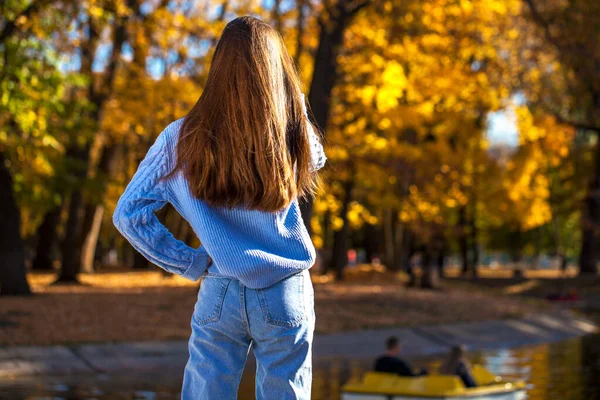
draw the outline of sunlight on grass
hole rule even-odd
[[[532,280],[526,281],[522,283],[520,283],[513,285],[507,287],[502,290],[502,293],[507,294],[518,294],[526,292],[536,287],[540,284],[539,280],[534,279]]]
[[[114,271],[116,272],[88,273],[83,273],[79,275],[80,282],[85,286],[89,287],[119,289],[126,288],[167,287],[190,287],[197,286],[198,284],[176,275],[170,276],[166,276],[160,271]],[[49,289],[51,285],[56,279],[56,274],[52,273],[29,273],[28,280],[34,291],[43,291]],[[52,286],[52,291],[61,291],[61,286]],[[71,288],[65,287],[65,289],[73,289]]]

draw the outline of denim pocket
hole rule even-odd
[[[219,321],[220,320],[221,312],[227,289],[231,280],[227,278],[215,277],[208,276],[203,276],[193,316],[196,322],[202,325]]]
[[[286,278],[267,288],[258,290],[258,295],[265,322],[271,325],[291,327],[297,326],[307,317],[307,308],[306,299],[304,294],[305,274],[306,273],[302,272]]]

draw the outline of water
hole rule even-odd
[[[600,399],[600,335],[592,335],[557,343],[525,347],[516,349],[485,351],[469,354],[470,359],[509,379],[522,379],[528,381],[527,399],[532,400],[589,400]],[[180,383],[177,371],[165,371],[152,377],[147,374],[136,376],[125,374],[118,376],[97,375],[93,376],[28,378],[5,383],[0,382],[0,399],[13,400],[168,400],[179,400]],[[341,386],[348,378],[357,378],[370,367],[370,362],[349,359],[320,360],[314,367],[313,396],[315,400],[338,400]],[[253,399],[252,367],[244,376],[240,389],[240,399],[245,400]],[[413,360],[414,367],[427,367],[433,371],[439,364],[439,358]]]

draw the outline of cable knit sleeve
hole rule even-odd
[[[302,94],[302,101],[303,109],[307,122],[307,124],[311,154],[312,170],[315,171],[320,169],[324,166],[327,159],[325,155],[323,147],[319,139],[313,129],[312,124],[308,123],[308,118],[304,94]]]
[[[202,247],[195,249],[176,239],[158,219],[154,213],[165,205],[169,201],[166,188],[167,182],[159,179],[167,173],[169,168],[169,155],[165,144],[167,134],[165,129],[150,148],[118,202],[113,217],[113,223],[118,230],[131,244],[138,251],[151,262],[167,271],[180,275],[195,282],[203,274],[207,267],[209,260],[206,250]]]

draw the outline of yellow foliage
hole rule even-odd
[[[382,209],[398,210],[401,220],[427,230],[430,226],[454,223],[457,208],[475,201],[477,209],[487,220],[516,223],[527,230],[548,222],[553,214],[549,203],[551,184],[547,171],[549,167],[559,168],[570,155],[575,130],[559,124],[552,117],[523,106],[514,106],[519,132],[519,147],[500,161],[492,156],[485,135],[485,115],[492,111],[508,107],[516,85],[527,82],[529,100],[542,95],[541,89],[548,75],[545,68],[533,67],[519,75],[513,69],[518,63],[516,42],[525,41],[526,30],[515,22],[520,16],[522,0],[466,0],[396,1],[386,0],[355,15],[345,33],[344,47],[337,58],[339,74],[331,99],[330,116],[326,128],[326,151],[331,168],[325,170],[323,188],[314,202],[314,216],[311,222],[317,247],[323,246],[324,216],[331,214],[330,226],[337,231],[344,225],[340,213],[345,183],[353,178],[355,185],[347,216],[351,229],[357,229],[365,223],[376,224]],[[167,64],[180,57],[162,76],[149,76],[144,65],[134,65],[127,54],[119,65],[113,91],[103,110],[99,131],[105,140],[121,143],[132,149],[114,178],[118,182],[125,182],[157,134],[170,122],[185,115],[201,93],[213,49],[200,49],[190,45],[190,36],[205,45],[215,40],[227,21],[213,18],[218,2],[208,1],[203,13],[185,12],[175,6],[154,8],[149,16],[128,19],[128,39],[150,56]],[[306,93],[310,86],[321,21],[327,26],[328,15],[323,2],[316,2],[307,16],[301,38],[296,27],[297,9],[287,6],[280,16],[282,37],[293,56],[299,43],[304,47],[297,60]],[[49,117],[37,109],[15,114],[16,121],[31,135],[23,139],[38,141],[54,153],[65,153],[64,142],[47,133]],[[100,0],[91,0],[83,5],[92,20],[105,28],[101,40],[108,38],[115,16],[126,16],[133,12],[124,0],[111,1],[111,11]],[[38,176],[51,177],[55,172],[51,159],[14,145],[15,160],[28,165]],[[270,21],[274,14],[259,2],[233,2],[227,13],[252,13]],[[537,53],[533,48],[518,54],[529,60],[540,56],[540,64],[567,76],[571,72],[554,57]],[[40,77],[32,76],[23,90],[33,99],[41,99]],[[108,208],[112,207],[121,188],[116,183],[107,190]],[[30,178],[27,171],[15,178],[17,184]],[[2,144],[12,139],[0,128]],[[77,38],[69,45],[80,46],[83,39]],[[19,19],[18,24],[32,24],[30,20]],[[2,105],[9,101],[0,93]]]

